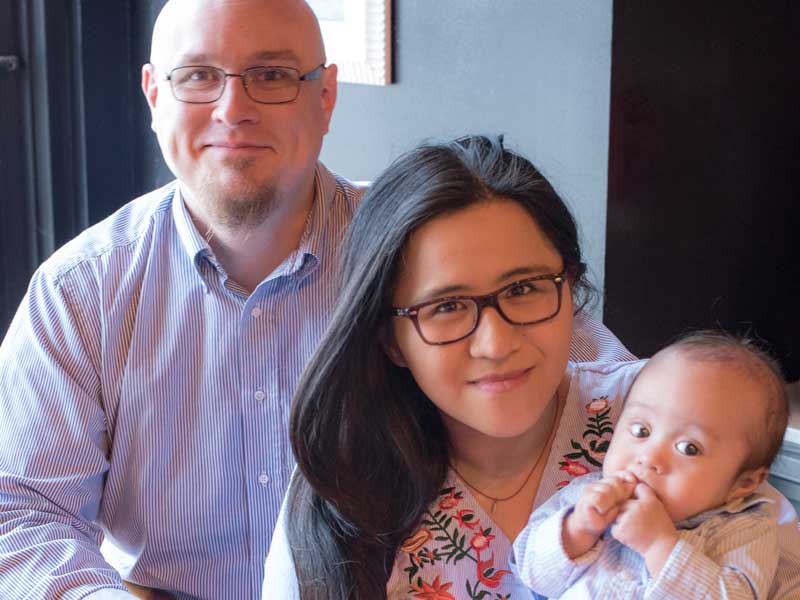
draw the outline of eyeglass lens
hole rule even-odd
[[[297,97],[300,83],[300,75],[297,70],[287,67],[267,67],[249,68],[241,74],[244,80],[245,90],[252,100],[262,103],[281,103],[290,102]],[[227,77],[223,70],[207,66],[186,66],[171,70],[170,79],[174,96],[180,101],[194,103],[205,103],[217,101],[222,95]]]
[[[514,324],[522,324],[545,320],[554,316],[559,311],[559,291],[557,282],[549,279],[523,281],[501,291],[497,297],[499,307],[506,319]],[[474,329],[479,317],[478,303],[472,299],[446,299],[420,308],[417,317],[418,326],[423,338],[430,343],[444,343],[457,340],[466,336]]]

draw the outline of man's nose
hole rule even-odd
[[[259,104],[250,98],[245,88],[244,79],[240,76],[228,76],[222,95],[215,103],[214,114],[215,118],[229,125],[236,125],[246,122],[253,122],[258,120],[259,112]]]
[[[504,319],[495,308],[488,306],[482,310],[477,328],[471,337],[470,352],[474,358],[488,358],[494,360],[502,360],[520,348],[520,333],[517,327]]]

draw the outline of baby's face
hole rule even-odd
[[[736,496],[740,481],[737,474],[751,451],[751,431],[763,421],[763,393],[759,385],[741,371],[722,364],[692,361],[672,350],[654,357],[641,373],[630,392],[604,461],[603,472],[607,474],[622,470],[630,471],[654,490],[675,522],[721,505]]]

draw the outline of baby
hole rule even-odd
[[[578,478],[534,512],[513,546],[520,579],[538,595],[553,598],[766,598],[777,568],[778,550],[775,525],[763,512],[767,500],[756,493],[780,447],[788,420],[788,401],[781,373],[772,359],[747,341],[715,332],[696,332],[657,353],[643,368],[631,388],[604,461],[603,471]]]

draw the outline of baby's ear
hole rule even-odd
[[[744,497],[755,491],[767,477],[769,473],[768,467],[761,467],[746,470],[739,475],[733,485],[727,499],[729,501],[738,498]]]

